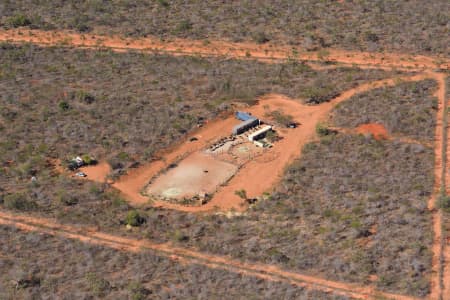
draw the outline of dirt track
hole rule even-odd
[[[74,34],[65,32],[49,32],[25,30],[15,30],[13,31],[0,31],[0,41],[9,41],[17,43],[31,42],[45,46],[55,45],[90,48],[105,47],[117,51],[138,50],[148,52],[159,52],[171,53],[175,55],[196,54],[207,56],[226,56],[240,58],[254,58],[264,60],[283,60],[289,57],[302,60],[315,61],[332,61],[347,65],[356,65],[364,67],[390,68],[433,71],[438,68],[450,70],[450,60],[421,56],[349,52],[338,50],[329,50],[326,57],[320,57],[320,53],[298,51],[294,53],[291,49],[268,45],[239,44],[213,41],[207,44],[197,41],[189,41],[177,39],[169,42],[162,42],[156,39],[131,39]],[[37,219],[0,212],[0,224],[13,225],[24,230],[35,230],[128,251],[139,251],[143,248],[156,250],[182,262],[200,263],[213,268],[221,268],[270,280],[285,280],[299,285],[359,298],[366,298],[375,293],[372,289],[343,284],[307,276],[282,271],[272,266],[242,264],[229,258],[207,255],[167,245],[157,245],[146,242],[127,239],[95,232],[87,232],[84,230],[53,223],[45,219]],[[441,185],[442,174],[444,175],[443,183],[449,193],[449,175],[446,171],[442,155],[444,146],[442,139],[443,134],[442,117],[445,110],[445,74],[428,72],[408,80],[419,80],[432,77],[438,81],[440,87],[438,92],[439,102],[438,120],[435,134],[436,138],[435,153],[435,192],[428,205],[433,212],[433,224],[435,236],[433,247],[433,275],[430,299],[450,299],[450,271],[448,266],[450,254],[447,244],[443,249],[440,242],[441,230],[441,213],[435,210],[437,193]],[[122,191],[127,197],[135,197],[136,202],[145,198],[135,192],[142,187],[141,183],[147,180],[169,160],[187,152],[196,150],[201,143],[185,143],[165,156],[165,161],[159,161],[148,167],[139,169],[115,183],[115,187]],[[332,102],[321,106],[322,110],[329,111],[333,105],[348,98],[357,93],[386,84],[396,84],[392,79],[385,82],[371,83],[346,92]],[[444,258],[443,291],[439,283],[441,270],[439,259],[443,250]],[[212,134],[224,124],[219,122],[209,126]],[[379,295],[396,299],[412,299],[403,296],[384,294]],[[102,178],[101,173],[97,178]]]
[[[348,134],[364,134],[362,135],[368,134],[372,135],[374,139],[381,140],[396,140],[402,142],[400,143],[420,144],[426,147],[434,148],[434,144],[431,142],[420,141],[415,139],[410,138],[399,135],[390,135],[387,131],[385,127],[380,124],[372,123],[370,124],[363,124],[355,128],[328,127],[330,129],[341,133]]]
[[[441,226],[442,222],[441,213],[436,208],[436,200],[439,195],[442,184],[445,186],[445,181],[443,181],[443,176],[445,173],[445,163],[442,156],[446,146],[443,142],[443,116],[446,110],[445,91],[445,77],[443,74],[435,73],[430,73],[429,76],[438,82],[438,88],[436,95],[438,98],[438,106],[437,119],[435,133],[435,143],[434,147],[435,151],[435,181],[433,194],[428,202],[428,209],[433,213],[433,224],[434,238],[432,248],[433,255],[432,260],[432,269],[433,275],[431,281],[431,286],[430,299],[439,299],[443,294],[440,282],[441,275],[441,264],[440,259],[442,251],[441,242]]]
[[[43,232],[54,236],[77,240],[91,244],[109,247],[117,250],[124,251],[138,252],[148,250],[156,251],[159,254],[181,263],[193,263],[203,265],[210,268],[221,269],[249,276],[254,276],[265,280],[276,281],[283,281],[292,284],[310,289],[314,289],[359,299],[365,299],[377,296],[392,299],[415,299],[410,297],[379,292],[370,287],[360,287],[356,285],[332,281],[306,275],[285,271],[275,266],[269,265],[240,262],[229,257],[205,254],[190,250],[173,246],[170,244],[155,244],[145,240],[139,240],[117,236],[90,230],[81,226],[77,227],[59,224],[47,219],[14,214],[0,211],[0,225],[14,226],[19,229],[26,231],[34,231]]]
[[[328,61],[349,65],[368,66],[375,66],[383,68],[400,68],[424,70],[437,69],[450,69],[450,61],[446,59],[416,55],[358,52],[333,49],[328,49],[324,52],[307,52],[300,48],[284,47],[268,43],[268,44],[235,43],[219,41],[208,41],[208,43],[201,41],[178,39],[163,42],[155,37],[135,39],[113,36],[105,36],[86,34],[81,34],[65,31],[48,31],[19,29],[17,30],[0,30],[0,41],[4,41],[20,43],[30,42],[44,46],[50,45],[71,46],[90,48],[104,47],[117,51],[137,50],[147,52],[160,52],[183,55],[220,56],[239,58],[249,58],[265,60],[276,60],[290,58],[315,62]]]
[[[443,261],[438,263],[438,267],[441,266],[440,272],[442,272],[442,278],[440,283],[442,284],[442,290],[440,290],[443,299],[450,299],[450,239],[443,236],[442,229],[442,222],[449,221],[444,219],[442,212],[438,211],[436,214],[436,220],[434,225],[435,235],[435,248],[438,248],[437,244],[439,241],[439,254]],[[445,188],[446,196],[450,195],[450,175],[449,171],[450,161],[450,127],[447,123],[446,131],[447,135],[446,146],[446,161],[442,161],[442,183]],[[445,103],[445,107],[448,107],[450,99],[446,98],[448,86],[446,84],[446,78],[445,74],[437,74],[436,79],[439,84],[439,89],[436,94],[440,101],[439,102]],[[440,114],[442,119],[446,113],[448,122],[448,113],[446,109]],[[436,200],[434,204],[436,207]]]

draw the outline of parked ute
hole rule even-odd
[[[83,172],[77,172],[75,175],[75,176],[80,177],[87,177],[87,175]]]

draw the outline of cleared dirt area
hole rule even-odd
[[[293,120],[301,125],[296,128],[280,130],[282,139],[274,144],[272,148],[247,163],[222,187],[215,193],[209,202],[201,206],[188,206],[156,200],[152,202],[152,206],[194,212],[217,210],[224,211],[232,210],[243,211],[247,209],[246,201],[235,193],[239,190],[245,190],[248,198],[255,198],[272,189],[281,178],[284,168],[293,160],[298,157],[303,146],[316,138],[316,124],[325,120],[335,105],[348,99],[357,94],[383,86],[395,85],[400,79],[406,81],[418,81],[430,77],[429,73],[413,76],[382,80],[362,85],[347,91],[329,102],[313,106],[304,104],[281,95],[267,95],[261,98],[256,105],[250,107],[246,110],[256,116],[263,116],[272,111],[279,111],[292,116]],[[143,205],[149,202],[149,198],[142,195],[142,191],[149,181],[164,170],[171,164],[176,163],[179,159],[208,146],[214,141],[228,135],[232,126],[240,123],[232,115],[228,117],[210,122],[193,134],[198,140],[191,142],[187,140],[162,154],[160,160],[136,168],[121,177],[113,184],[132,205]],[[94,166],[95,172],[95,178],[100,179],[107,177],[107,169],[103,168],[103,174],[99,173],[100,168]]]
[[[86,34],[79,34],[67,31],[49,32],[38,30],[1,30],[0,35],[0,41],[17,42],[30,42],[44,46],[49,45],[73,46],[91,48],[103,47],[110,48],[116,51],[127,51],[131,49],[149,52],[165,52],[175,54],[195,54],[207,56],[226,56],[270,60],[291,57],[295,59],[313,61],[327,61],[345,64],[364,66],[374,66],[386,68],[402,68],[423,70],[439,68],[450,69],[450,61],[427,56],[384,53],[386,54],[328,49],[326,55],[318,52],[307,52],[299,47],[287,47],[268,43],[264,44],[237,43],[218,41],[209,41],[206,45],[202,41],[175,39],[168,42],[163,42],[159,39],[154,37],[133,39],[116,36],[106,36]]]
[[[106,178],[106,175],[110,173],[111,169],[110,165],[106,162],[101,162],[95,165],[82,167],[79,170],[87,175],[86,179],[99,182],[105,182]]]
[[[373,135],[375,139],[387,139],[388,137],[388,133],[385,127],[381,124],[362,124],[356,128],[356,132],[358,133],[365,134],[369,134]]]
[[[215,192],[216,188],[227,181],[230,177],[234,175],[237,170],[237,166],[230,163],[218,160],[211,156],[203,153],[194,153],[183,160],[175,167],[170,169],[164,174],[159,177],[146,189],[146,193],[151,197],[162,198],[175,198],[177,199],[190,198],[201,193],[211,194]]]

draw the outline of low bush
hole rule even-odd
[[[293,118],[291,115],[283,113],[283,112],[279,110],[274,110],[276,111],[272,111],[267,115],[280,125],[286,127],[293,123]]]
[[[316,126],[316,130],[315,128],[317,135],[318,135],[322,137],[327,136],[331,134],[335,134],[336,133],[335,131],[328,128],[328,126],[322,123],[318,123]]]
[[[134,227],[142,225],[144,222],[145,224],[145,218],[140,215],[137,210],[133,210],[128,212],[126,217],[125,222],[127,225],[134,226]]]
[[[24,211],[28,211],[33,210],[37,208],[37,203],[32,200],[28,198],[25,194],[19,193],[14,193],[12,194],[8,194],[4,197],[3,204],[6,208],[15,210]]]
[[[439,207],[445,211],[445,212],[450,213],[450,197],[447,195],[441,195],[439,199],[438,198],[438,203]]]
[[[26,16],[21,14],[17,14],[7,19],[7,24],[15,28],[20,27],[27,26],[31,25],[31,20]]]
[[[298,299],[313,300],[318,299],[343,300],[349,298],[303,288],[283,281],[275,282],[224,270],[191,263],[179,263],[150,250],[133,252],[121,251],[101,246],[33,232],[23,232],[12,227],[0,226],[0,252],[5,254],[0,261],[0,299],[30,299],[35,297],[64,299],[76,297],[82,299],[103,298],[116,299],[222,299],[226,294],[226,298],[247,299]]]

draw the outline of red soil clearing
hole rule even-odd
[[[81,166],[80,171],[84,172],[87,176],[86,179],[93,180],[91,181],[103,182],[106,180],[106,176],[111,172],[111,168],[107,162],[101,162],[95,165],[82,167]]]
[[[371,134],[375,139],[379,140],[384,139],[388,139],[388,133],[386,129],[382,124],[370,123],[368,124],[363,124],[359,126],[356,128],[356,132],[362,134]]]
[[[297,52],[295,59],[311,61],[330,61],[348,65],[371,66],[375,65],[380,68],[402,68],[423,70],[428,69],[450,69],[450,61],[443,57],[431,57],[419,55],[411,55],[387,53],[376,53],[349,51],[337,49],[327,49],[327,54],[325,58],[317,52],[307,52],[301,48],[282,46],[270,43],[264,45],[248,43],[236,43],[220,41],[210,41],[207,45],[203,41],[180,39],[174,39],[162,42],[159,38],[151,37],[134,39],[117,36],[105,36],[89,34],[79,34],[67,31],[50,32],[38,30],[16,29],[12,30],[0,30],[0,41],[4,41],[20,43],[31,42],[43,46],[55,45],[62,46],[72,46],[90,48],[104,47],[119,51],[136,50],[146,52],[166,52],[177,55],[224,56],[238,58],[248,58],[266,60],[284,60],[288,57],[293,57],[292,53]]]
[[[356,94],[382,86],[395,85],[399,79],[387,79],[361,85],[353,89],[344,92],[330,102],[315,106],[305,105],[281,95],[267,95],[261,98],[257,104],[247,110],[256,116],[264,116],[267,110],[280,110],[292,116],[295,121],[302,125],[294,129],[287,129],[282,133],[283,139],[275,143],[273,148],[243,166],[233,178],[224,186],[219,189],[208,203],[202,206],[187,206],[161,201],[154,201],[153,206],[192,212],[212,211],[216,210],[225,211],[231,210],[242,211],[246,210],[245,201],[235,194],[235,191],[245,189],[249,198],[254,198],[271,191],[281,178],[285,167],[301,155],[301,150],[304,145],[316,138],[315,127],[318,122],[324,121],[335,105],[346,100]],[[177,145],[161,154],[161,159],[134,169],[130,170],[128,174],[121,177],[113,184],[132,205],[145,205],[150,199],[141,194],[142,190],[150,180],[170,164],[189,154],[200,150],[219,138],[228,135],[232,126],[238,123],[233,116],[229,117],[212,121],[192,135],[198,138],[198,141],[190,142],[186,141]],[[89,167],[85,169],[89,179],[89,168],[95,168],[93,179],[103,182],[109,171],[106,167]],[[400,78],[406,81],[419,81],[431,76],[423,74],[409,77]]]

